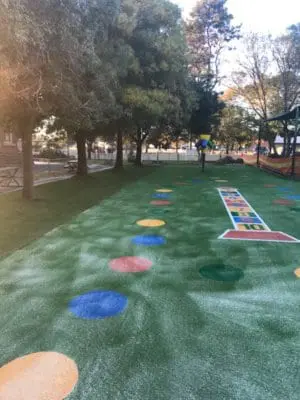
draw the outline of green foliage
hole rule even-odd
[[[232,17],[228,12],[224,0],[206,0],[197,7],[194,19],[189,27],[190,37],[190,46],[195,46],[195,39],[205,51],[204,69],[205,81],[198,76],[197,80],[189,78],[189,62],[185,28],[179,7],[168,0],[91,0],[67,1],[47,0],[40,2],[28,0],[0,0],[0,36],[2,40],[0,48],[0,119],[22,135],[25,125],[29,133],[44,119],[55,116],[49,131],[65,129],[69,137],[76,138],[79,151],[79,163],[86,172],[85,141],[91,142],[100,134],[113,142],[118,131],[118,148],[122,149],[122,139],[131,137],[138,146],[138,154],[146,137],[168,135],[168,142],[189,136],[185,128],[191,127],[192,132],[209,131],[218,124],[218,113],[222,107],[213,88],[213,79],[218,74],[212,68],[226,44],[238,35],[239,28],[231,26]],[[202,38],[204,26],[207,36]]]
[[[137,145],[137,164],[140,164],[141,145],[147,137],[155,134],[157,138],[160,133],[173,131],[184,124],[187,119],[186,115],[190,106],[190,98],[188,82],[188,69],[186,56],[187,50],[183,29],[183,24],[179,8],[168,0],[158,1],[143,0],[136,3],[135,24],[124,40],[130,47],[135,60],[131,63],[135,68],[129,68],[126,78],[120,81],[122,94],[120,100],[123,111],[122,122],[132,132],[131,136]]]
[[[67,158],[67,155],[58,149],[47,148],[40,151],[38,157],[42,158],[53,159],[62,159]]]
[[[144,89],[138,86],[128,87],[123,91],[123,103],[129,115],[138,125],[147,127],[158,122],[159,119],[163,117],[166,113],[168,114],[172,112],[175,108],[179,106],[179,100],[173,97],[166,91],[158,89]]]
[[[219,95],[215,92],[211,90],[206,90],[200,82],[194,81],[193,84],[193,88],[196,95],[195,102],[190,121],[189,125],[191,133],[194,137],[198,137],[202,133],[213,133],[216,129],[218,127],[220,115],[221,110],[224,108],[224,103],[220,100]]]
[[[222,110],[220,123],[217,134],[217,139],[221,144],[225,145],[227,149],[239,148],[243,145],[250,144],[257,133],[256,130],[256,122],[250,114],[246,110],[241,107],[232,105],[228,105]]]

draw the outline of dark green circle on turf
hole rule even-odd
[[[300,212],[300,207],[290,207],[290,210],[296,212]]]
[[[207,266],[200,268],[199,273],[204,277],[208,279],[209,279],[222,282],[234,282],[238,281],[244,277],[244,273],[241,269],[229,266],[226,266],[222,264],[212,264]]]

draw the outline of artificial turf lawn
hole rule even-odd
[[[285,196],[277,187],[265,188],[265,184],[289,187],[292,194],[300,194],[300,184],[270,176],[253,168],[240,166],[217,167],[209,165],[204,175],[195,167],[159,167],[140,180],[125,184],[119,191],[111,190],[110,195],[87,210],[28,246],[4,259],[0,265],[0,283],[1,305],[0,365],[25,354],[40,351],[56,351],[65,354],[77,363],[80,373],[78,384],[68,399],[77,400],[154,400],[184,399],[227,400],[295,400],[299,398],[300,302],[299,282],[293,272],[300,264],[300,244],[249,242],[218,240],[218,235],[233,227],[216,189],[219,185],[236,187],[272,230],[280,230],[300,239],[299,215],[296,201],[293,207],[273,205],[273,200]],[[128,306],[122,314],[105,320],[85,320],[77,318],[68,310],[68,303],[74,297],[95,289],[114,290],[128,297]],[[134,255],[152,260],[153,266],[149,271],[137,274],[124,274],[110,270],[108,266],[110,259]],[[136,246],[130,241],[135,235],[158,234],[166,238],[166,244],[152,247]],[[171,206],[157,207],[149,204],[155,191],[160,188],[174,189],[170,196]],[[136,221],[149,218],[162,219],[168,223],[160,228],[147,228],[137,225]],[[229,183],[215,183],[217,177]],[[229,275],[224,274],[223,267],[229,267]],[[83,200],[78,210],[86,206]],[[179,186],[175,182],[188,183]]]
[[[33,240],[38,238],[45,233],[61,224],[68,222],[70,219],[86,209],[98,203],[103,199],[112,195],[126,185],[152,172],[152,168],[146,167],[139,169],[128,167],[122,171],[109,170],[92,174],[85,178],[81,178],[75,177],[71,179],[42,185],[35,188],[35,201],[23,201],[21,191],[5,194],[0,196],[0,224],[1,228],[0,243],[0,257],[29,243]]]

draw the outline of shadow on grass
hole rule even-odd
[[[6,256],[11,252],[24,246],[56,227],[67,222],[73,217],[79,213],[97,204],[103,200],[113,195],[122,188],[150,174],[155,171],[152,167],[147,167],[136,169],[132,167],[128,167],[123,170],[109,170],[84,177],[75,177],[68,180],[55,182],[39,186],[35,188],[35,200],[31,201],[22,200],[22,192],[14,192],[6,194],[0,196],[0,222],[2,229],[2,234],[0,237],[0,257]]]

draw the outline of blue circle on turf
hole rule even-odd
[[[300,195],[290,195],[288,196],[284,197],[289,200],[300,200]]]
[[[101,291],[95,290],[76,297],[71,300],[69,304],[69,310],[75,315],[80,318],[92,320],[93,319],[102,319],[114,316],[122,313],[127,306],[127,297],[117,292],[111,291]]]
[[[170,195],[166,193],[157,193],[152,196],[154,198],[165,199],[169,199],[170,197]]]
[[[132,243],[137,245],[152,246],[157,246],[165,244],[166,242],[165,238],[161,236],[157,235],[137,235],[139,236],[135,236],[132,240]]]

